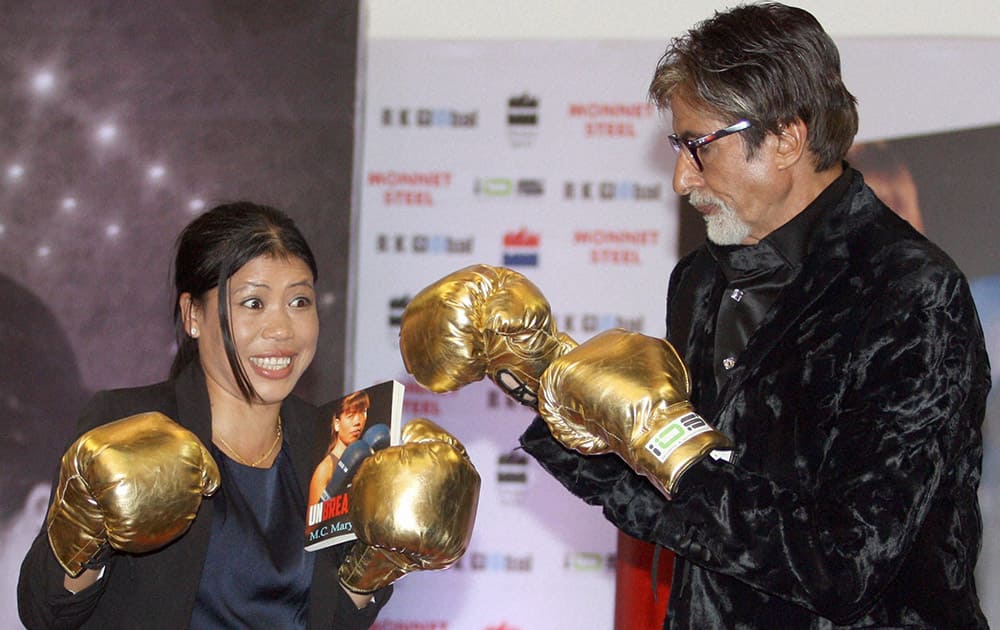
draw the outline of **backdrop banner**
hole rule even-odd
[[[298,393],[322,403],[343,393],[347,309],[358,24],[358,0],[283,3],[161,2],[124,3],[113,0],[81,2],[4,2],[0,62],[0,349],[5,359],[0,374],[0,630],[20,629],[15,592],[21,562],[45,515],[50,488],[85,401],[97,390],[144,385],[166,379],[175,349],[171,271],[174,238],[193,217],[219,203],[245,199],[278,206],[292,215],[311,243],[319,266],[320,341],[313,364],[299,382]]]

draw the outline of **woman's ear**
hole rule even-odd
[[[185,331],[191,337],[197,339],[200,334],[200,325],[201,309],[190,293],[184,292],[179,297],[178,302]]]

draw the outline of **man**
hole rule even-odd
[[[883,204],[843,160],[857,130],[856,101],[842,83],[838,50],[813,15],[778,3],[738,7],[707,20],[671,44],[656,70],[650,92],[655,103],[672,115],[672,144],[678,153],[672,184],[706,219],[709,242],[682,259],[671,275],[667,307],[667,333],[684,363],[663,340],[609,330],[570,350],[553,328],[547,302],[520,278],[483,266],[462,270],[415,296],[404,315],[400,343],[407,369],[432,390],[443,391],[486,376],[542,412],[520,438],[525,449],[574,494],[595,505],[626,534],[670,548],[677,554],[665,628],[986,627],[972,576],[982,537],[977,492],[982,454],[981,427],[990,378],[983,337],[966,280],[947,256]]]
[[[948,258],[886,207],[843,161],[857,128],[856,102],[841,82],[838,51],[813,16],[799,9],[770,4],[740,7],[714,16],[671,44],[657,68],[650,91],[656,105],[671,112],[677,158],[672,184],[706,219],[709,243],[684,258],[672,274],[668,297],[668,339],[679,348],[693,378],[691,401],[702,417],[734,443],[731,462],[705,457],[686,470],[672,501],[608,455],[587,458],[558,446],[538,419],[522,437],[524,447],[576,494],[597,505],[626,533],[673,549],[677,555],[666,628],[986,627],[972,577],[981,537],[977,497],[982,449],[980,429],[990,380],[982,333],[965,279]]]

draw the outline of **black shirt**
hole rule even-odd
[[[808,252],[810,236],[818,218],[844,196],[850,183],[850,170],[845,166],[844,172],[799,214],[754,245],[721,246],[708,242],[708,248],[728,282],[717,309],[715,343],[713,363],[717,385],[720,390],[728,378],[728,373],[736,364],[748,341],[778,297],[783,288],[795,279]]]

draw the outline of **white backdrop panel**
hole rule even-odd
[[[376,41],[368,50],[358,254],[354,381],[359,384],[394,376],[405,379],[399,357],[397,316],[413,293],[445,274],[474,263],[511,266],[531,278],[547,295],[562,329],[580,340],[609,327],[622,326],[662,336],[667,273],[676,261],[676,204],[667,204],[672,154],[666,146],[659,117],[644,99],[651,63],[660,54],[659,45],[592,43],[423,43]],[[386,626],[439,622],[450,628],[610,628],[613,614],[615,531],[596,509],[575,500],[522,454],[511,452],[532,414],[509,404],[484,382],[448,396],[431,396],[408,380],[407,412],[433,417],[465,442],[484,480],[477,525],[470,552],[457,570],[403,580],[382,619]]]

